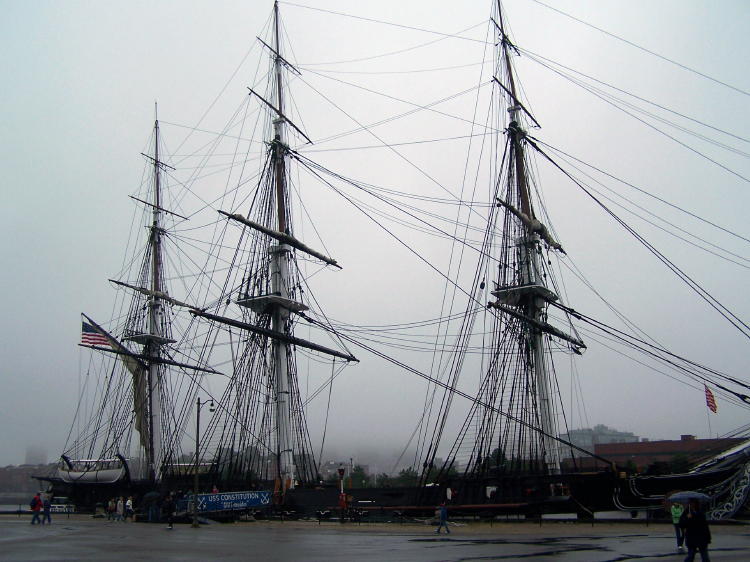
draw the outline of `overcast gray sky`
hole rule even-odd
[[[134,208],[127,196],[137,191],[157,99],[167,145],[177,147],[188,130],[171,124],[195,126],[250,50],[249,61],[260,54],[255,37],[263,31],[273,6],[271,1],[211,2],[25,2],[4,0],[0,24],[3,118],[0,125],[2,288],[5,305],[0,376],[0,465],[23,462],[26,445],[43,446],[52,461],[66,440],[76,402],[84,351],[78,349],[81,310],[103,319],[111,313],[112,287],[105,281],[120,271]],[[523,50],[545,57],[740,137],[749,129],[750,5],[743,1],[556,1],[554,7],[743,91],[737,92],[574,21],[532,0],[504,1],[513,38]],[[491,2],[301,0],[299,4],[281,3],[285,32],[293,50],[286,57],[299,65],[305,79],[366,124],[406,111],[408,104],[376,97],[368,104],[363,93],[324,75],[422,105],[478,85]],[[683,141],[732,171],[722,168],[574,86],[525,56],[516,61],[528,106],[543,127],[534,136],[747,238],[748,157],[680,135]],[[748,341],[678,283],[558,175],[541,169],[545,196],[555,228],[571,258],[606,299],[673,352],[747,381]],[[366,325],[433,318],[439,311],[440,286],[427,269],[408,262],[411,257],[359,219],[330,215],[313,202],[310,210],[323,220],[322,239],[345,269],[321,291],[335,318]],[[572,428],[600,423],[651,438],[678,438],[681,433],[709,435],[703,393],[591,344],[574,371],[587,410],[573,412]],[[423,383],[380,364],[364,362],[336,380],[339,400],[329,438],[336,454],[347,457],[367,453],[362,434],[373,449],[401,449],[419,414]],[[691,276],[746,322],[750,315],[747,295],[749,244],[701,225],[623,187],[620,193],[738,256],[739,266],[695,249],[633,218],[632,223]],[[310,157],[343,166],[349,175],[384,185],[439,195],[414,168],[379,163],[380,152],[334,156],[315,151],[347,143],[329,140],[305,149]],[[431,113],[378,130],[390,143],[468,134],[469,128],[444,115]],[[432,151],[405,152],[424,170],[458,193],[466,163],[444,144]],[[353,121],[302,106],[316,97],[301,83],[294,110],[315,142],[354,127]],[[232,112],[246,94],[254,65],[243,64],[210,115]],[[719,413],[710,417],[711,431],[718,435],[749,422],[747,410],[719,400]],[[571,282],[568,304],[592,316],[611,315],[601,303]],[[440,106],[445,113],[471,118],[477,97],[469,95]],[[738,151],[748,152],[748,142],[679,120]],[[464,35],[474,40],[443,40],[429,47],[406,50],[443,37],[424,30]],[[437,244],[425,253],[438,259],[442,250]],[[355,145],[374,144],[373,138],[359,136]]]

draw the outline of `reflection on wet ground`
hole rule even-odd
[[[676,551],[672,526],[667,524],[615,523],[580,524],[572,523],[517,524],[507,523],[495,525],[452,523],[450,535],[437,535],[429,525],[389,524],[342,525],[336,523],[298,522],[261,522],[206,525],[196,530],[187,525],[177,525],[171,531],[160,525],[109,522],[76,516],[42,527],[14,517],[0,516],[0,558],[4,560],[231,560],[358,562],[460,562],[506,560],[531,560],[585,562],[610,562],[632,560],[681,560],[685,557]],[[712,561],[750,560],[750,526],[717,525],[712,528],[714,539],[710,552]]]

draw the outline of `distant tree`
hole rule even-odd
[[[495,448],[487,458],[487,462],[490,467],[495,468],[503,468],[507,461],[507,458],[503,449]]]
[[[637,464],[636,466],[635,462],[631,459],[626,462],[625,467],[625,471],[629,473],[630,474],[636,474],[638,471]]]
[[[427,483],[442,482],[458,475],[458,472],[453,465],[452,465],[445,469],[441,466],[431,466],[427,473],[425,482]]]
[[[375,476],[375,485],[378,487],[393,487],[393,480],[387,473],[382,473]]]
[[[394,484],[398,486],[416,486],[419,480],[419,476],[417,472],[413,468],[409,467],[400,471],[398,475],[394,480]]]
[[[657,461],[647,466],[644,471],[644,474],[649,475],[663,475],[671,473],[671,463],[662,461]]]
[[[691,463],[687,455],[683,453],[680,453],[673,456],[670,463],[671,472],[679,474],[687,472],[691,467]]]
[[[500,468],[501,471],[508,473],[524,473],[528,474],[533,473],[543,473],[546,469],[543,462],[539,459],[531,459],[520,457],[512,457],[509,459],[503,459]]]
[[[195,458],[195,454],[196,453],[193,452],[189,453],[184,453],[178,456],[177,461],[178,463],[187,464],[194,462]]]
[[[363,467],[359,465],[355,465],[352,470],[351,475],[352,487],[359,488],[359,487],[364,488],[370,487],[370,477],[365,471]]]

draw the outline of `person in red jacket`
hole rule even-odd
[[[43,503],[38,492],[31,501],[30,505],[32,512],[32,518],[31,523],[32,525],[36,523],[42,524],[40,517],[41,510],[43,505]]]
[[[435,534],[440,534],[441,529],[444,525],[447,534],[450,534],[450,530],[447,523],[448,515],[448,511],[444,501],[436,510],[436,515],[439,519],[439,524]]]

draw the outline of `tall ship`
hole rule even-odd
[[[107,323],[87,312],[82,315],[82,345],[88,358],[86,383],[67,445],[55,473],[39,478],[80,505],[92,506],[114,495],[193,490],[267,491],[272,499],[266,510],[306,515],[339,509],[352,513],[428,515],[444,501],[455,514],[574,513],[584,516],[611,509],[658,509],[674,490],[701,490],[711,496],[714,517],[732,517],[744,505],[750,485],[750,444],[708,456],[688,473],[642,476],[564,438],[569,430],[560,374],[591,347],[586,336],[637,354],[739,404],[750,404],[749,383],[673,353],[633,327],[619,328],[587,315],[583,306],[569,304],[562,269],[578,273],[554,227],[537,171],[543,165],[577,188],[746,338],[748,326],[636,231],[589,185],[577,178],[545,142],[513,64],[523,53],[511,38],[499,1],[489,19],[486,44],[495,48],[480,80],[489,110],[469,123],[472,152],[464,162],[477,179],[459,194],[447,189],[422,168],[414,168],[445,191],[440,198],[411,195],[368,183],[368,160],[357,178],[334,171],[316,155],[314,137],[306,128],[305,109],[290,101],[289,92],[305,73],[286,50],[278,2],[257,45],[269,61],[256,72],[239,108],[210,140],[197,139],[202,129],[195,127],[174,155],[166,150],[159,120],[155,120],[143,184],[131,201],[142,213],[121,275],[110,280],[119,301]],[[334,381],[359,362],[372,362],[425,384],[412,402],[418,417],[400,456],[410,458],[403,482],[365,487],[323,480],[321,469],[327,431],[341,420],[328,418],[334,398],[358,402],[358,415],[373,420],[368,438],[378,442],[378,420],[389,414],[389,405],[369,402],[366,388],[348,397],[334,397]],[[330,317],[325,298],[336,300],[335,283],[349,283],[346,269],[331,254],[311,214],[316,211],[339,228],[325,228],[355,243],[360,260],[368,251],[367,235],[357,231],[358,223],[315,206],[313,183],[340,197],[368,228],[377,227],[399,247],[399,257],[417,262],[438,279],[442,294],[430,320],[379,326],[357,326],[358,301],[345,305],[346,321]],[[415,240],[440,239],[443,261],[432,261]],[[376,305],[386,310],[416,286],[404,277],[400,295]],[[390,220],[418,231],[412,242],[388,226]],[[352,116],[353,129],[367,130],[380,142],[376,127]],[[327,403],[311,416],[310,403]],[[198,186],[213,183],[213,190],[199,192]]]

